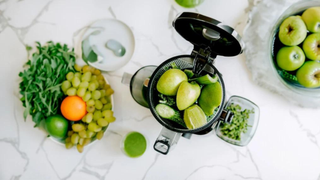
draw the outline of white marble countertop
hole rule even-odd
[[[190,140],[181,137],[176,147],[166,157],[153,150],[153,144],[161,129],[161,125],[154,119],[149,110],[138,105],[132,98],[128,87],[120,83],[123,72],[133,73],[141,67],[147,65],[158,65],[165,60],[176,55],[190,54],[192,45],[180,37],[170,23],[180,11],[195,11],[219,20],[233,27],[242,35],[248,19],[248,13],[260,1],[246,0],[207,0],[195,9],[183,9],[170,0],[93,0],[0,0],[0,55],[1,60],[0,115],[0,180],[56,180],[107,179],[114,180],[167,179],[178,180],[183,179],[192,180],[207,179],[222,180],[260,179],[267,180],[320,180],[320,114],[319,109],[304,108],[292,104],[282,97],[259,86],[253,82],[243,54],[235,57],[217,57],[216,66],[223,75],[228,97],[232,95],[239,95],[250,99],[260,107],[260,121],[256,134],[248,146],[238,147],[228,144],[218,138],[213,132],[205,136],[193,135]],[[105,18],[115,18],[124,22],[132,29],[136,39],[136,47],[134,56],[126,66],[114,72],[106,72],[105,74],[114,90],[115,110],[116,122],[110,125],[103,139],[86,148],[81,155],[76,149],[66,150],[64,146],[59,145],[48,139],[43,131],[33,128],[34,124],[31,119],[23,120],[23,108],[17,96],[19,79],[18,74],[26,60],[27,56],[25,45],[34,45],[35,41],[45,42],[51,40],[73,45],[73,37],[77,35],[78,30],[95,20]],[[138,158],[132,159],[124,155],[120,149],[120,140],[128,131],[140,131],[148,137],[149,145],[145,154]]]

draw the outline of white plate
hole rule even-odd
[[[89,37],[90,46],[95,46],[96,48],[97,54],[103,58],[103,61],[99,62],[95,62],[93,63],[89,62],[90,65],[98,69],[105,71],[113,71],[118,69],[124,66],[130,60],[133,55],[135,47],[135,41],[133,33],[129,27],[124,23],[118,20],[114,19],[105,19],[96,21],[89,26],[85,31],[81,39],[80,44],[85,38]],[[120,57],[116,56],[111,50],[105,47],[106,42],[112,39],[118,41],[126,50],[124,56]],[[99,32],[98,34],[94,34],[93,32],[98,30]]]

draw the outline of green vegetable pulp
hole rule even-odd
[[[124,150],[126,154],[130,157],[138,157],[142,155],[145,151],[147,146],[147,142],[145,138],[141,133],[137,132],[130,132],[126,137],[124,141]]]
[[[250,116],[251,113],[255,113],[253,112],[255,111],[246,109],[242,110],[240,105],[236,104],[238,105],[232,103],[231,105],[227,107],[227,110],[229,110],[234,113],[234,115],[231,123],[230,124],[222,122],[220,130],[224,136],[226,136],[229,138],[240,141],[242,133],[246,133],[249,126],[251,125],[248,125],[248,120]]]
[[[75,55],[73,49],[69,49],[66,44],[62,45],[58,43],[54,43],[50,41],[45,45],[42,46],[38,41],[37,44],[37,48],[38,52],[33,53],[30,60],[25,64],[26,69],[22,72],[18,73],[22,80],[19,85],[20,89],[20,93],[22,96],[21,100],[23,105],[25,109],[23,114],[25,119],[26,119],[29,113],[32,117],[32,119],[35,123],[35,127],[39,125],[41,121],[50,116],[58,113],[60,104],[64,95],[60,87],[62,83],[65,79],[66,74],[72,70],[74,73]],[[30,46],[27,46],[27,50],[30,50]]]

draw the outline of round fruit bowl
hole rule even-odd
[[[302,15],[308,8],[320,6],[320,1],[301,1],[292,5],[282,13],[272,28],[268,44],[268,52],[270,52],[271,66],[273,67],[273,71],[283,84],[290,89],[304,95],[319,96],[320,88],[320,67],[319,58],[313,58],[310,52],[315,47],[319,47],[316,43],[320,42],[315,38],[309,37],[310,35],[318,33],[317,30],[313,30],[310,25],[316,21],[320,21],[320,17],[319,20],[312,18],[317,16],[312,16]],[[316,15],[320,16],[320,8],[319,7],[319,12],[315,11]],[[316,49],[313,54],[317,54]]]

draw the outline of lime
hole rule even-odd
[[[130,132],[126,137],[124,141],[124,150],[126,154],[130,157],[138,157],[142,155],[145,151],[147,146],[147,142],[145,138],[141,133],[137,132]]]
[[[45,121],[45,128],[49,134],[51,136],[58,139],[62,139],[66,137],[68,129],[69,124],[68,122],[63,116],[59,115],[55,115],[48,117]]]
[[[188,129],[195,129],[200,127],[206,124],[207,122],[205,114],[201,108],[197,105],[192,105],[191,107],[187,108],[184,112],[184,121]]]

